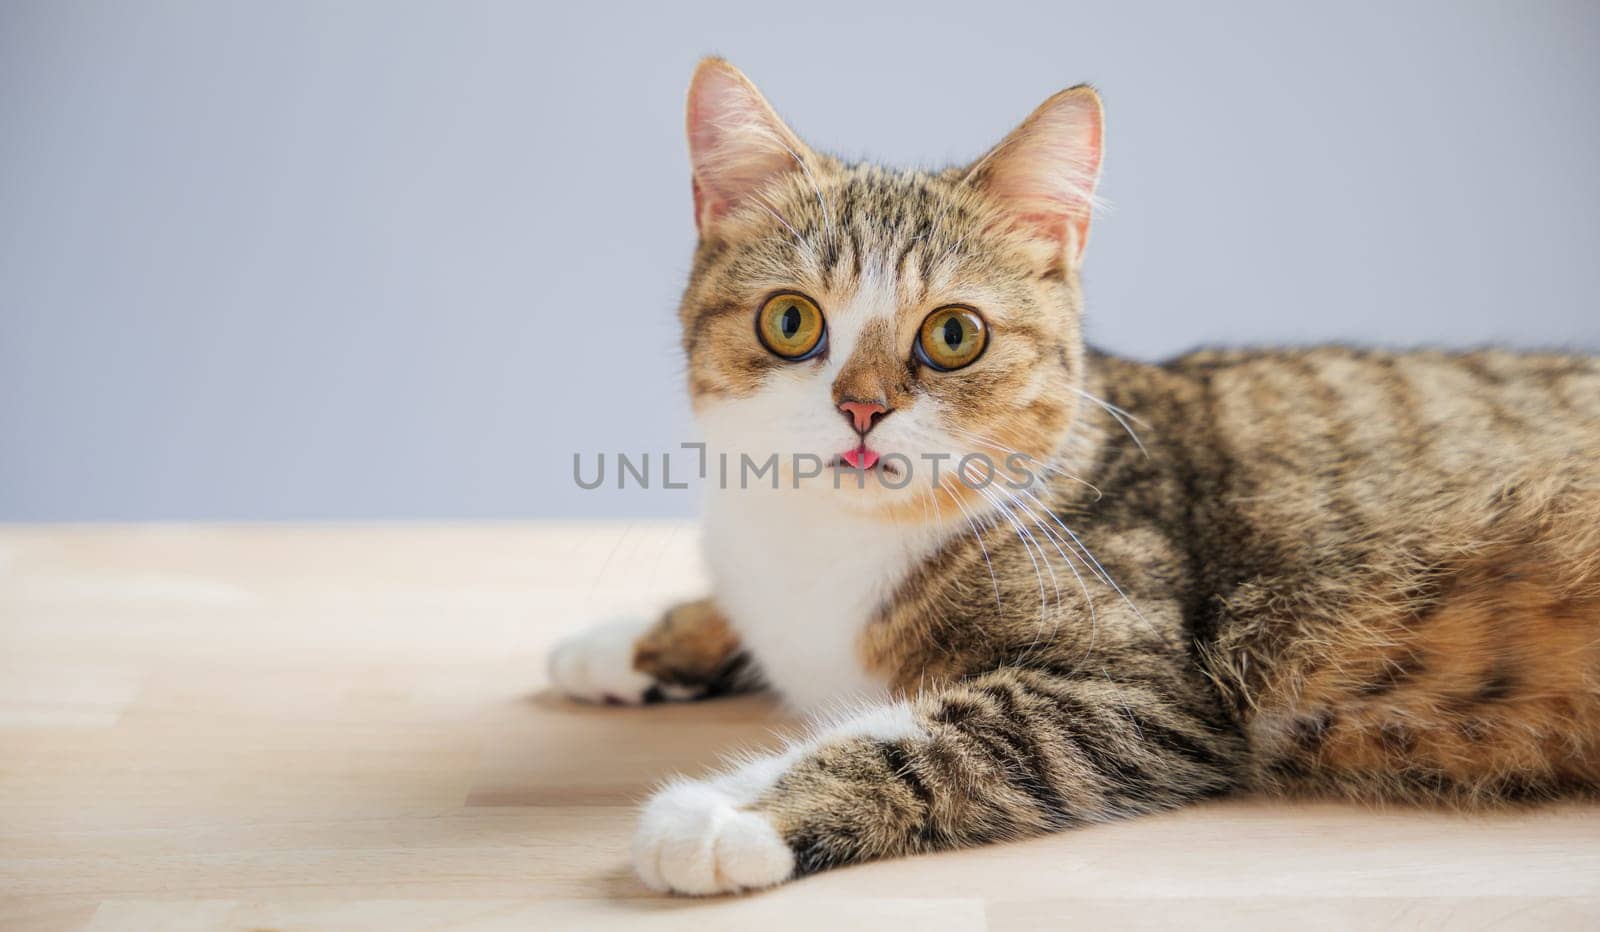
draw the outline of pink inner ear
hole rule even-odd
[[[702,232],[710,218],[706,216],[707,207],[700,182],[692,176],[691,180],[694,214],[697,230]]]
[[[697,226],[704,232],[706,226],[735,209],[779,175],[795,170],[808,151],[770,108],[753,85],[726,62],[707,61],[697,70],[688,95],[687,125]]]
[[[989,154],[974,167],[974,182],[1008,209],[1010,223],[1067,249],[1074,261],[1081,254],[1091,219],[1092,197],[1099,173],[1102,130],[1099,103],[1092,90],[1082,88],[1063,92],[1050,99]]]

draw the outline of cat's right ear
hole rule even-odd
[[[802,168],[811,153],[780,119],[754,85],[737,69],[720,58],[705,58],[696,68],[689,88],[687,106],[687,135],[691,161],[696,224],[702,235],[722,217],[748,200],[779,175]]]

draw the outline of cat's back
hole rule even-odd
[[[1600,358],[1564,353],[1521,353],[1502,350],[1394,352],[1332,346],[1284,351],[1200,351],[1172,360],[1162,368],[1196,382],[1202,389],[1208,417],[1223,445],[1292,468],[1314,466],[1322,474],[1330,467],[1330,456],[1358,473],[1362,466],[1407,467],[1447,478],[1482,468],[1505,470],[1524,463],[1596,468],[1597,463],[1574,460],[1575,454],[1600,450]]]
[[[1131,412],[1142,441],[1141,456],[1123,451],[1130,478],[1138,479],[1143,449],[1160,461],[1159,480],[1181,483],[1186,519],[1269,543],[1327,549],[1360,543],[1395,544],[1420,529],[1441,537],[1490,533],[1486,524],[1513,513],[1554,509],[1600,521],[1600,358],[1561,353],[1518,353],[1501,350],[1392,352],[1329,346],[1294,350],[1200,350],[1155,366],[1097,356],[1101,389],[1116,406]]]
[[[1187,538],[1203,578],[1199,628],[1210,640],[1211,674],[1242,710],[1256,754],[1256,780],[1263,786],[1331,785],[1359,795],[1484,798],[1557,792],[1567,782],[1600,780],[1600,360],[1579,355],[1498,351],[1399,353],[1330,347],[1279,352],[1201,351],[1150,368],[1110,362],[1104,369],[1110,399],[1146,420],[1145,444],[1183,492]]]

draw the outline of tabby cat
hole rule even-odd
[[[712,598],[676,607],[654,624],[608,626],[561,644],[550,658],[554,687],[576,698],[640,704],[772,687],[796,708],[823,713],[805,738],[707,778],[672,781],[645,804],[633,852],[639,876],[654,889],[698,895],[763,887],[834,866],[1043,833],[1245,791],[1478,805],[1590,792],[1600,785],[1600,360],[1559,354],[1392,352],[1336,347],[1286,351],[1204,350],[1153,366],[1100,353],[1082,343],[1080,270],[1101,156],[1102,104],[1086,85],[1057,93],[975,164],[934,173],[845,163],[806,147],[735,67],[711,58],[694,72],[686,115],[699,243],[680,312],[690,394],[710,451],[765,461],[772,452],[812,454],[825,468],[784,458],[774,480],[712,482],[704,525]]]

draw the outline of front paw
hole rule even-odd
[[[758,813],[739,808],[737,799],[701,781],[675,783],[655,795],[646,805],[634,841],[635,867],[644,883],[657,891],[696,895],[706,895],[767,887],[784,881],[793,874],[795,863],[792,851],[767,818]]]
[[[641,704],[659,697],[660,693],[652,677],[634,668],[635,642],[650,625],[634,621],[619,621],[600,625],[557,644],[549,656],[549,676],[552,686],[562,694],[581,701],[617,704]]]

